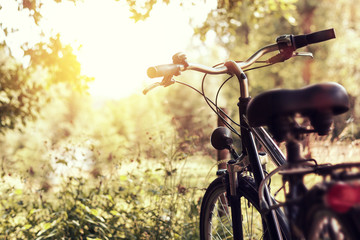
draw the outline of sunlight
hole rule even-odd
[[[50,30],[59,31],[64,42],[72,45],[74,49],[78,49],[76,53],[82,66],[83,74],[94,77],[95,81],[90,84],[90,92],[92,96],[111,98],[122,98],[134,93],[140,94],[145,83],[149,79],[146,75],[147,67],[158,64],[169,63],[174,53],[185,50],[193,33],[189,21],[189,13],[175,4],[155,7],[149,19],[135,23],[130,17],[130,13],[125,3],[112,0],[106,0],[100,1],[91,0],[75,4],[67,2],[56,4],[44,4],[44,26]],[[206,11],[201,11],[203,19],[206,15]]]

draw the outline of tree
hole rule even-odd
[[[27,120],[32,119],[36,116],[40,109],[41,103],[45,102],[48,98],[43,90],[52,85],[60,82],[65,83],[77,90],[85,90],[91,78],[81,75],[80,70],[80,64],[77,60],[70,45],[63,45],[60,40],[60,35],[47,36],[42,30],[40,24],[43,2],[34,0],[12,0],[5,3],[0,3],[0,14],[4,14],[4,5],[17,5],[17,14],[28,15],[28,21],[33,22],[42,37],[42,41],[35,44],[30,44],[28,39],[24,39],[23,43],[19,46],[23,51],[23,57],[30,59],[28,64],[21,60],[14,58],[11,48],[8,43],[8,39],[20,30],[6,24],[6,19],[0,20],[0,34],[3,38],[0,43],[0,102],[1,106],[0,121],[0,131],[2,132],[8,129],[13,129],[25,124]],[[67,0],[75,3],[78,0]],[[58,3],[63,0],[53,0]]]
[[[16,63],[15,59],[8,55],[4,46],[0,46],[0,132],[4,132],[5,129],[13,129],[20,123],[25,124],[28,119],[34,117],[34,112],[39,111],[39,104],[37,104],[39,100],[39,94],[42,89],[43,88],[30,77],[29,70],[25,69],[21,64]]]

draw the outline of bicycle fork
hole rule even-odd
[[[227,196],[229,203],[231,207],[232,225],[233,231],[233,240],[239,240],[243,239],[243,230],[242,226],[243,224],[241,204],[241,196],[238,190],[238,180],[239,174],[243,169],[243,168],[249,164],[248,158],[241,155],[237,161],[233,160],[230,160],[227,165],[227,173],[225,178],[227,189]],[[272,240],[283,240],[282,236],[277,219],[276,211],[270,211],[263,219],[266,223],[267,229],[264,229],[264,234],[267,230]],[[271,201],[269,192],[266,186],[265,192],[266,200]]]
[[[227,181],[226,186],[228,186],[227,192],[228,194],[228,200],[230,204],[231,208],[232,223],[233,229],[233,234],[234,240],[239,240],[243,239],[242,222],[241,204],[240,199],[241,197],[237,191],[238,185],[238,172],[236,169],[235,160],[230,160],[227,165],[227,169],[228,173],[226,180]]]

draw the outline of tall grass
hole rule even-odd
[[[126,163],[123,162],[121,167],[107,175],[96,174],[92,171],[77,171],[77,176],[63,176],[58,182],[56,187],[32,190],[21,180],[18,185],[8,184],[16,179],[22,179],[20,176],[2,177],[3,184],[0,199],[1,204],[0,213],[0,239],[160,239],[199,239],[198,225],[200,204],[204,189],[211,179],[206,177],[213,163],[209,158],[199,157],[188,157],[180,155],[173,155],[171,159],[167,157],[160,159],[143,159]]]
[[[31,179],[15,174],[1,175],[0,200],[0,239],[199,239],[199,214],[201,199],[207,186],[215,176],[216,163],[210,156],[195,155],[199,153],[187,154],[180,149],[176,141],[162,148],[161,153],[152,153],[117,161],[113,155],[106,155],[107,166],[94,165],[93,168],[86,169],[80,164],[74,174],[60,174],[56,186],[51,183],[43,182],[39,185],[30,187]],[[310,149],[311,155],[322,163],[326,161],[336,163],[360,160],[359,142],[350,142],[312,141]],[[272,180],[272,189],[276,190],[281,187],[281,176]],[[72,154],[76,156],[93,158],[96,154]],[[64,161],[57,161],[57,165],[64,165]],[[90,150],[95,153],[100,150],[95,148]],[[66,148],[71,153],[72,149]]]

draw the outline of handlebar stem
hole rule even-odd
[[[234,74],[236,75],[239,81],[240,87],[240,97],[243,98],[247,98],[249,97],[248,82],[246,74],[243,71],[235,61],[226,61],[224,65],[228,70],[229,73]]]

